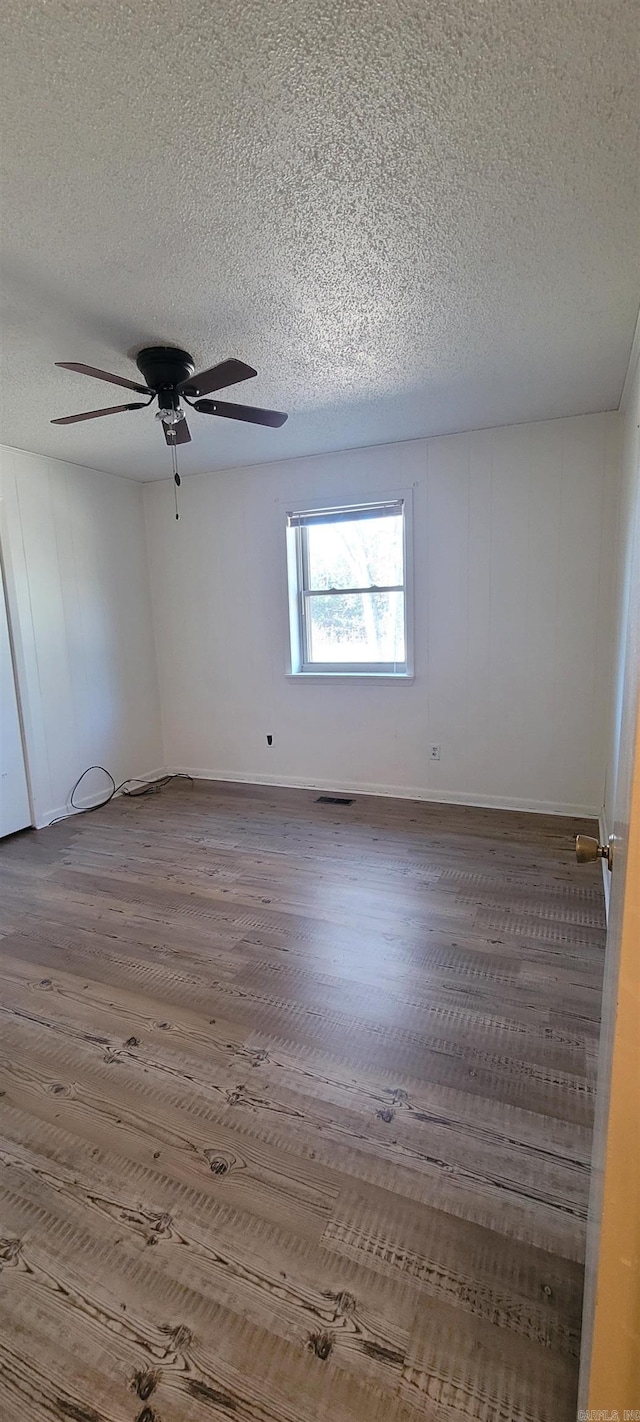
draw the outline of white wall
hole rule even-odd
[[[115,476],[4,448],[0,450],[0,530],[27,743],[27,756],[35,821],[39,826],[64,813],[70,790],[83,769],[96,761],[107,767],[117,780],[152,772],[163,765],[141,485]],[[109,785],[104,777],[96,777],[82,787],[89,800],[102,797]]]
[[[352,789],[571,812],[597,812],[602,806],[610,693],[620,424],[617,414],[603,414],[398,444],[190,478],[182,483],[180,522],[174,519],[172,484],[148,484],[145,497],[166,766],[215,777]],[[285,676],[288,641],[284,519],[286,509],[319,498],[340,503],[412,487],[414,494],[416,673],[413,685],[308,685]],[[429,743],[441,743],[441,762],[429,760]]]

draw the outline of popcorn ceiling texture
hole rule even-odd
[[[121,402],[118,389],[52,368],[55,359],[78,360],[136,376],[127,357],[149,342],[185,345],[200,366],[234,354],[258,366],[259,377],[227,397],[288,409],[291,420],[278,432],[192,415],[193,444],[180,453],[185,473],[448,431],[612,408],[619,403],[638,302],[638,11],[631,0],[287,0],[189,0],[107,4],[102,0],[5,0],[2,47],[4,265],[3,416],[0,437],[6,443],[137,478],[168,477],[169,456],[151,410],[69,428],[50,426],[50,417]]]

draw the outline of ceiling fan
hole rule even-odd
[[[167,444],[173,447],[190,442],[191,436],[181,401],[185,402],[198,412],[276,428],[282,426],[288,418],[286,413],[232,403],[201,398],[257,375],[257,371],[240,360],[228,359],[196,375],[194,361],[190,354],[178,348],[164,347],[149,347],[141,350],[137,356],[136,363],[145,383],[139,383],[84,364],[73,362],[56,362],[57,366],[84,374],[134,391],[149,398],[144,402],[139,401],[91,411],[52,420],[52,424],[65,425],[117,413],[144,408],[157,399],[158,407],[155,418],[161,420]]]

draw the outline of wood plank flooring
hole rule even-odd
[[[593,826],[573,820],[359,797],[350,807],[321,806],[310,792],[175,783],[160,795],[115,801],[104,809],[0,845],[0,1355],[0,1412],[12,1422],[444,1422],[574,1422],[592,1117],[604,940],[601,868],[576,866],[572,836]]]

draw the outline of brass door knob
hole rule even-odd
[[[596,862],[600,858],[606,862],[610,871],[612,868],[613,849],[612,844],[600,845],[597,839],[589,836],[578,834],[575,841],[576,859],[579,864]]]

